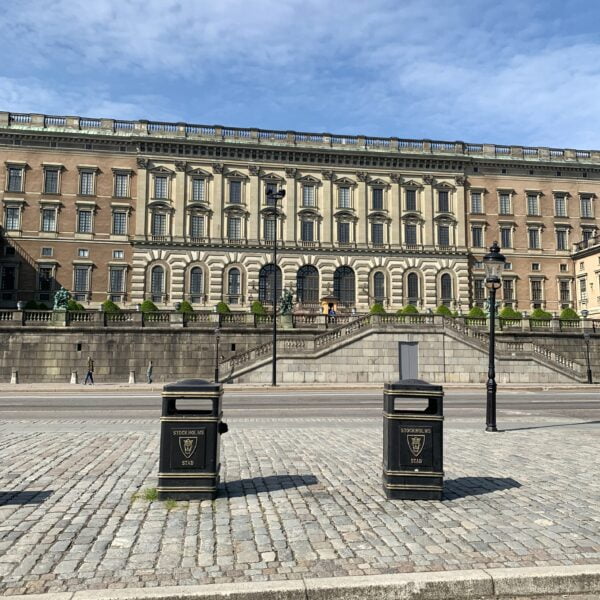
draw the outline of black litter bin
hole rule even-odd
[[[227,425],[222,422],[222,385],[199,379],[189,379],[163,386],[162,401],[161,432],[158,496],[159,500],[170,499],[186,500],[201,499],[212,499],[216,497],[220,469],[219,452],[221,434],[227,432]],[[184,402],[185,408],[177,407]]]
[[[383,442],[384,447],[383,470],[383,486],[388,499],[441,500],[443,491],[443,386],[429,384],[420,380],[408,379],[384,385]]]

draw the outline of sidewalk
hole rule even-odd
[[[155,598],[304,599],[445,598],[460,589],[470,598],[527,594],[600,593],[600,481],[594,469],[600,440],[600,427],[589,423],[565,428],[565,419],[541,417],[538,428],[510,431],[510,420],[504,433],[487,434],[466,421],[456,428],[448,419],[445,434],[445,501],[387,501],[381,486],[382,454],[381,418],[227,418],[231,431],[222,437],[222,481],[216,501],[164,503],[152,499],[158,468],[159,423],[149,419],[120,419],[109,416],[92,427],[85,419],[20,420],[0,422],[0,595],[63,593],[59,599]]]

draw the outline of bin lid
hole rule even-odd
[[[174,383],[170,383],[163,386],[163,392],[208,392],[212,392],[219,395],[222,391],[222,384],[208,381],[203,379],[184,379],[186,380],[181,380]]]
[[[424,392],[433,396],[443,395],[443,386],[431,384],[425,381],[417,379],[406,379],[390,383],[385,384],[384,389],[393,392]]]

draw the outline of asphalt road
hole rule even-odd
[[[96,419],[151,419],[160,417],[161,402],[159,392],[137,393],[124,392],[120,393],[97,392],[91,387],[74,393],[4,392],[0,395],[0,420],[73,418]],[[370,418],[380,417],[382,409],[382,395],[380,391],[358,390],[354,391],[276,390],[266,388],[260,391],[226,390],[223,402],[224,415],[233,417],[270,418],[283,417],[292,418],[347,417]],[[596,392],[562,391],[511,391],[498,393],[498,424],[508,423],[512,426],[532,424],[542,419],[593,427],[600,426],[600,394]],[[471,390],[451,390],[446,392],[444,410],[448,423],[469,420],[485,419],[485,390]]]

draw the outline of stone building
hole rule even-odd
[[[126,307],[150,298],[161,308],[170,308],[185,299],[201,310],[224,300],[233,308],[246,308],[257,298],[269,304],[273,287],[290,288],[305,309],[317,309],[322,296],[336,296],[340,310],[364,310],[377,301],[391,311],[410,303],[424,310],[443,304],[460,311],[484,300],[482,257],[496,238],[508,260],[501,299],[521,311],[540,306],[552,311],[574,304],[574,275],[570,249],[574,243],[595,236],[600,157],[598,152],[274,131],[194,125],[0,112],[0,196],[3,212],[3,242],[0,281],[2,306],[14,306],[17,300],[51,301],[53,291],[62,285],[86,306],[95,307],[108,297]],[[286,192],[276,220],[266,192],[282,189]],[[274,237],[279,241],[277,267],[272,263]]]

